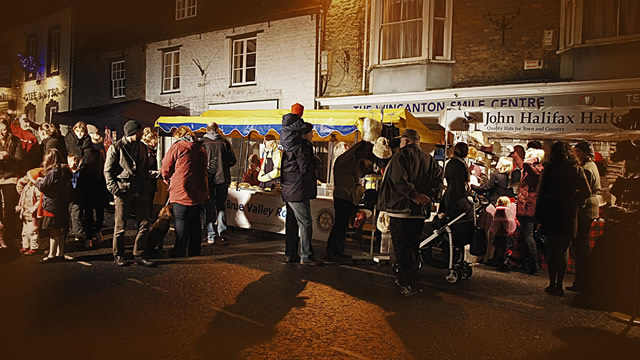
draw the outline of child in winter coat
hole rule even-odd
[[[84,227],[84,216],[85,204],[87,200],[86,197],[89,196],[84,189],[84,173],[86,173],[82,168],[82,159],[75,154],[70,153],[67,157],[67,161],[68,167],[71,172],[71,179],[72,189],[71,202],[69,208],[69,212],[71,220],[71,227],[76,241],[84,241],[84,247],[91,247],[91,239],[88,239]]]
[[[42,177],[37,180],[36,185],[38,189],[42,192],[42,202],[38,212],[42,215],[42,223],[40,228],[43,233],[47,234],[50,240],[50,248],[48,256],[39,261],[42,263],[48,263],[64,260],[64,231],[68,228],[69,214],[69,205],[71,198],[72,187],[71,182],[72,175],[64,160],[63,155],[56,149],[49,149],[45,155],[43,163],[44,169],[41,173]]]
[[[516,218],[516,206],[510,201],[509,197],[501,196],[497,201],[493,221],[491,225],[490,232],[493,236],[494,240],[493,243],[495,247],[495,256],[498,267],[498,271],[509,272],[508,262],[510,257],[508,256],[507,251],[513,247],[511,236],[517,228],[518,224]]]
[[[16,211],[23,223],[22,232],[22,248],[20,252],[26,255],[34,255],[39,247],[38,238],[39,234],[37,222],[37,211],[40,204],[41,194],[36,185],[36,182],[40,175],[42,168],[36,168],[27,172],[26,176],[22,177],[18,182],[16,188],[20,196]]]

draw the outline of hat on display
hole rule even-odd
[[[129,120],[124,126],[124,132],[126,136],[131,136],[135,134],[137,132],[142,130],[142,128],[138,122],[134,120]]]
[[[382,130],[382,123],[374,119],[366,117],[368,118],[364,118],[363,125],[363,140],[373,143],[376,139],[380,137]]]
[[[467,153],[467,158],[476,159],[478,155],[478,152],[476,148],[474,147],[469,147],[468,154]]]
[[[486,146],[490,145],[487,136],[481,131],[471,131],[468,133],[469,141],[469,142],[474,143],[480,146]]]
[[[501,157],[498,162],[496,166],[496,170],[501,173],[505,173],[509,172],[513,170],[513,162],[511,158],[505,157]]]
[[[594,156],[594,161],[596,162],[600,162],[604,160],[604,159],[601,153],[597,152],[596,152]]]
[[[391,157],[392,156],[392,152],[390,147],[389,146],[389,142],[387,138],[383,137],[379,137],[376,141],[373,147],[372,151],[374,155],[375,156],[380,159],[387,159]]]
[[[291,106],[291,113],[294,114],[295,114],[301,117],[303,115],[304,107],[304,106],[298,103],[296,103]]]

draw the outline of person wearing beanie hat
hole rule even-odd
[[[572,286],[567,287],[567,290],[582,292],[586,290],[589,277],[589,257],[590,249],[588,244],[591,226],[593,220],[599,217],[599,201],[597,194],[601,187],[600,176],[597,166],[593,160],[595,155],[592,145],[586,141],[580,141],[574,147],[576,157],[584,170],[584,173],[590,188],[590,193],[583,205],[578,208],[578,223],[576,236],[571,241],[571,246],[576,262],[574,282]]]
[[[311,124],[305,122],[302,117],[304,107],[300,104],[296,103],[291,108],[291,112],[287,114],[283,115],[280,136],[281,144],[284,151],[290,151],[297,145],[301,144],[303,140],[299,135],[309,132],[312,128]]]
[[[148,239],[150,215],[151,211],[149,198],[150,194],[150,163],[145,145],[141,143],[142,133],[142,128],[135,120],[129,120],[124,127],[125,135],[108,148],[104,169],[104,174],[107,188],[114,197],[115,207],[113,245],[114,262],[119,266],[126,266],[125,253],[125,234],[127,219],[130,211],[135,214],[137,223],[137,233],[135,240],[133,253],[136,264],[149,267],[156,265],[151,261],[147,259],[152,250],[152,244]]]
[[[433,201],[439,199],[442,186],[442,170],[435,160],[429,155],[423,152],[419,146],[419,135],[414,129],[406,129],[401,136],[400,148],[392,157],[385,171],[385,175],[379,190],[377,210],[386,212],[390,217],[391,238],[393,243],[398,269],[395,282],[403,296],[408,296],[418,293],[420,289],[415,289],[413,282],[419,263],[417,263],[420,239],[425,219],[429,217],[430,208],[429,204]]]

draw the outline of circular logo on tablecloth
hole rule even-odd
[[[321,232],[326,233],[330,232],[334,224],[334,214],[332,209],[328,208],[323,208],[318,211],[318,216],[317,214],[316,221],[317,229]]]

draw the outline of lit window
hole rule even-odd
[[[248,38],[233,40],[232,45],[232,75],[232,85],[256,84],[256,74],[257,38],[253,37],[254,38]]]
[[[194,17],[197,15],[197,0],[176,0],[176,20],[179,20]]]
[[[59,74],[60,56],[60,27],[56,26],[49,29],[48,36],[48,42],[47,65],[47,76],[51,76]]]
[[[376,15],[374,25],[375,31],[372,37],[376,51],[376,60],[380,63],[405,61],[416,59],[440,59],[445,60],[450,59],[452,0],[377,0],[374,9]]]
[[[125,63],[124,59],[119,61],[115,61],[111,63],[111,80],[112,98],[121,98],[125,97]]]
[[[162,91],[163,93],[172,92],[176,92],[180,90],[180,53],[179,49],[174,51],[168,51],[163,53],[163,60]]]

